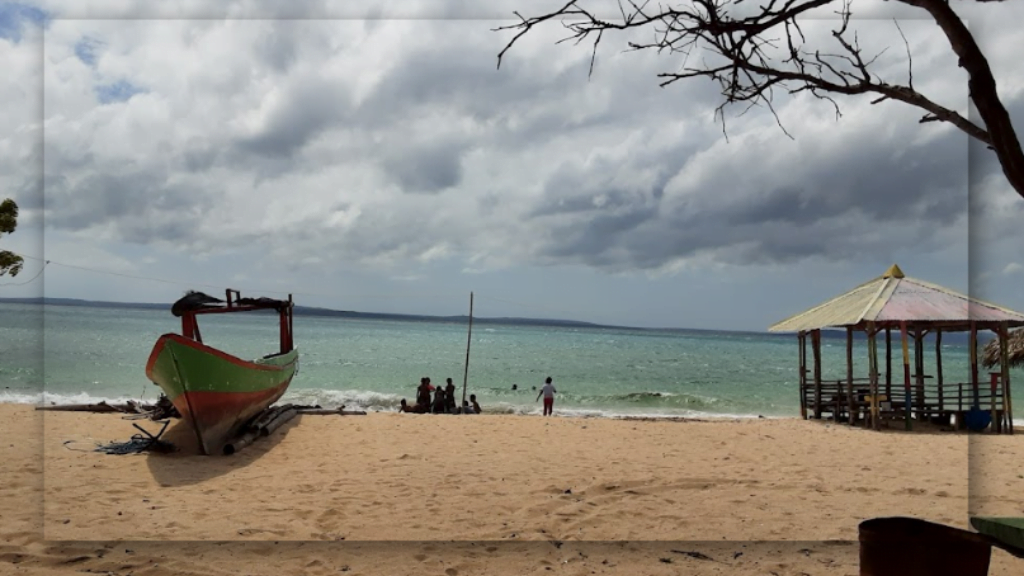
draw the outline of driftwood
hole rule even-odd
[[[145,417],[155,421],[171,418],[180,418],[180,414],[171,402],[166,396],[162,395],[155,404],[144,404],[129,400],[120,404],[112,404],[102,401],[98,403],[86,404],[36,406],[35,410],[50,411],[66,411],[104,413],[122,413],[132,415],[127,418],[134,419]]]
[[[89,412],[102,413],[119,412],[123,413],[134,412],[134,410],[130,409],[127,404],[112,405],[105,402],[99,402],[101,403],[89,404],[59,405],[41,406],[36,406],[35,410],[52,411],[66,411]]]
[[[295,410],[300,414],[319,415],[366,415],[366,411],[345,410],[341,409],[305,408],[299,408]]]

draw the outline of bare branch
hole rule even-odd
[[[908,61],[908,87],[913,89],[913,67],[911,51],[907,39],[902,30],[897,20],[894,18],[894,22],[905,44]]]
[[[607,38],[605,33],[647,29],[653,32],[650,40],[627,41],[628,51],[653,50],[659,53],[681,54],[682,65],[676,71],[657,74],[662,88],[684,79],[702,77],[717,83],[721,90],[722,101],[715,111],[727,139],[725,108],[738,103],[746,114],[753,106],[765,106],[788,137],[793,136],[784,128],[775,108],[776,89],[791,96],[805,92],[834,106],[837,120],[842,114],[834,96],[873,94],[872,105],[893,99],[925,111],[922,122],[946,122],[975,139],[994,148],[1012,185],[1024,197],[1024,154],[998,94],[987,61],[959,16],[953,11],[948,0],[894,0],[903,4],[919,7],[934,17],[970,75],[970,94],[985,123],[981,127],[951,108],[945,107],[914,89],[913,66],[910,44],[899,23],[894,21],[906,48],[909,80],[906,86],[886,82],[871,70],[886,48],[868,58],[855,31],[850,34],[851,0],[766,0],[756,9],[736,14],[730,9],[744,0],[690,0],[675,7],[661,5],[649,9],[649,0],[619,0],[619,18],[608,22],[580,6],[585,0],[571,0],[553,13],[526,18],[515,12],[520,22],[495,29],[516,31],[498,55],[498,64],[515,43],[529,31],[553,19],[562,20],[568,36],[559,41],[593,39],[588,77],[593,73],[598,45]],[[838,21],[831,34],[835,50],[809,50],[799,19],[824,6],[834,6]],[[716,55],[721,61],[689,64],[695,49]]]

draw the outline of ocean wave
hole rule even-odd
[[[4,391],[0,393],[0,403],[21,404],[50,405],[92,404],[101,402],[114,403],[124,403],[130,400],[137,402],[154,402],[153,398],[142,398],[135,396],[95,396],[85,392],[62,394],[46,392],[35,393]]]
[[[344,405],[348,409],[374,411],[380,411],[397,410],[403,397],[402,395],[363,390],[313,389],[302,388],[290,388],[279,402],[306,405],[318,405],[324,408],[334,409]],[[407,401],[414,402],[414,397],[407,397]]]
[[[330,409],[337,408],[343,405],[349,410],[364,410],[370,412],[386,412],[397,411],[401,400],[400,395],[361,390],[294,389],[288,391],[279,403],[289,403],[307,405],[317,405]],[[720,413],[697,410],[649,410],[602,408],[558,407],[554,415],[564,417],[603,418],[621,419],[626,418],[647,418],[662,419],[679,418],[736,420],[763,417],[757,414]],[[46,405],[91,404],[102,402],[112,403],[123,403],[130,400],[138,402],[152,402],[152,398],[142,398],[127,396],[100,396],[83,393],[66,394],[42,393],[24,393],[5,391],[0,393],[0,403]],[[538,405],[527,405],[498,402],[491,404],[483,403],[484,414],[529,415],[542,415],[542,408]]]

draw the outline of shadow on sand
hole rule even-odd
[[[247,466],[277,446],[291,428],[299,422],[302,416],[298,414],[267,437],[260,438],[237,453],[229,456],[218,455],[207,456],[202,454],[194,432],[187,422],[179,419],[169,427],[161,439],[173,443],[179,450],[170,454],[148,453],[147,464],[155,480],[165,487],[187,486],[197,484]]]

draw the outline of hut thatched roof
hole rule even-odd
[[[1009,332],[1008,349],[1009,362],[1011,367],[1020,367],[1024,366],[1024,329]],[[983,365],[987,368],[999,367],[999,339],[995,338],[986,345],[982,351],[981,358]]]
[[[898,265],[893,265],[884,274],[826,302],[777,323],[769,328],[769,332],[788,332],[807,331],[831,327],[857,326],[865,322],[891,324],[903,321],[940,327],[944,330],[966,330],[971,322],[987,325],[1005,322],[1011,327],[1024,326],[1024,314],[962,294],[948,288],[906,276]]]

